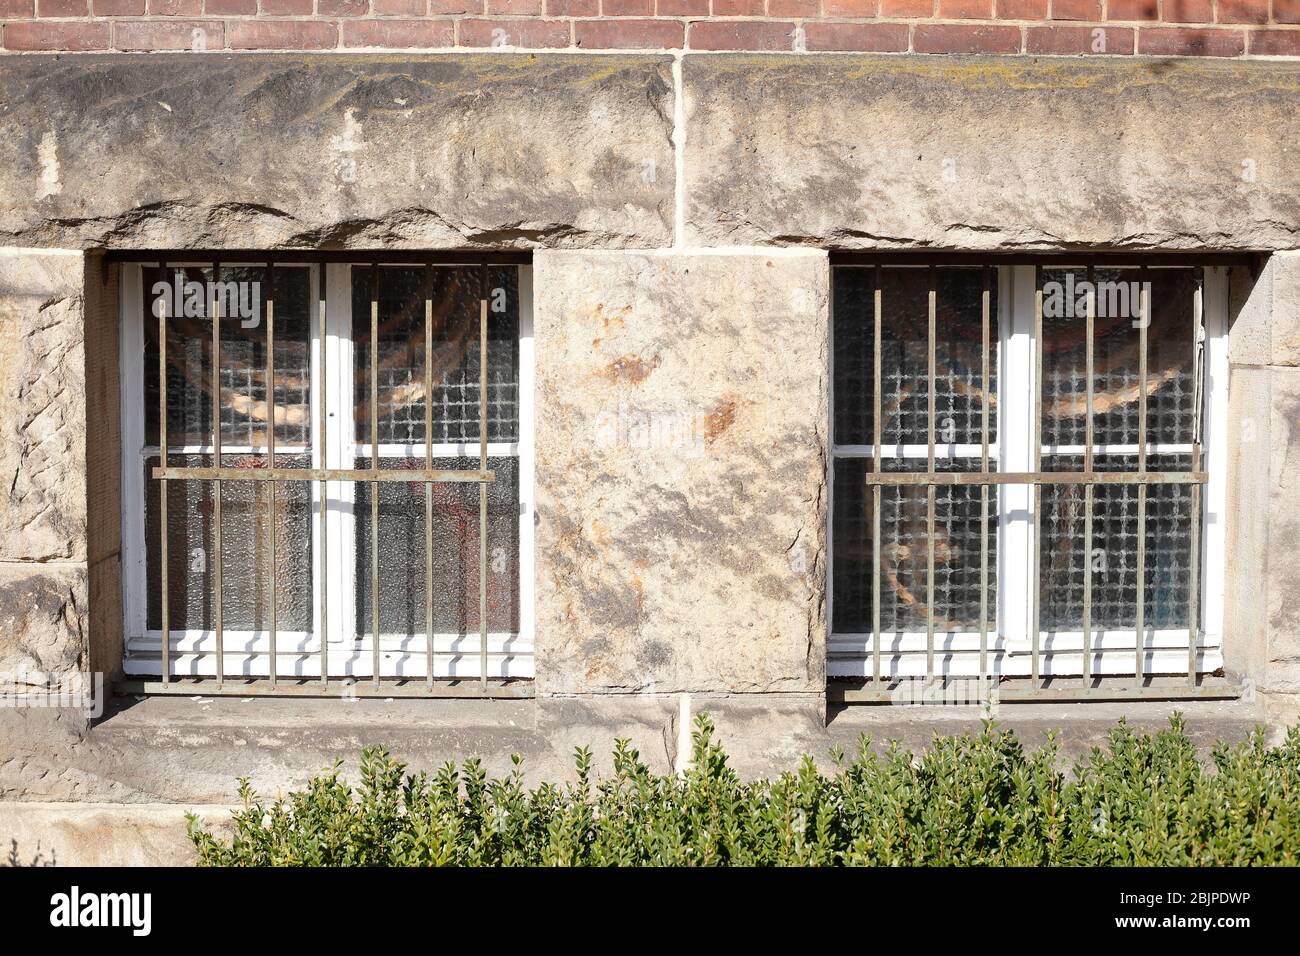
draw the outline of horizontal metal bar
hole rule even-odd
[[[999,703],[1092,702],[1117,702],[1137,700],[1234,700],[1242,697],[1241,685],[1217,682],[1201,686],[1173,685],[1125,685],[1086,687],[1029,687],[1005,683],[992,686],[992,691]],[[828,703],[870,703],[885,704],[900,700],[910,703],[914,698],[898,685],[876,688],[860,686],[844,686],[833,681],[828,687]],[[979,679],[973,676],[952,678],[965,684],[975,685]],[[942,688],[936,688],[934,706],[943,706]]]
[[[204,266],[216,260],[228,265],[264,265],[269,261],[276,263],[375,263],[453,265],[530,265],[533,257],[530,251],[489,253],[468,251],[421,252],[405,250],[346,250],[320,251],[296,249],[231,250],[107,250],[104,258],[110,262],[161,262],[165,260],[171,265],[191,263]]]
[[[297,679],[281,676],[274,686],[265,678],[243,680],[227,678],[219,688],[214,678],[174,678],[168,683],[150,680],[122,680],[113,685],[118,695],[159,695],[245,697],[267,697],[457,698],[529,699],[535,696],[533,681],[524,679],[489,679],[485,686],[478,678],[436,679],[431,687],[423,676],[396,680],[387,679],[377,688],[368,680],[330,679],[326,685],[317,677]]]
[[[316,469],[215,467],[154,467],[153,477],[159,479],[208,481],[222,480],[291,482],[296,481],[340,481],[418,483],[423,482],[446,483],[456,482],[475,483],[490,483],[495,481],[495,470],[379,469]]]
[[[1205,472],[1018,472],[888,472],[865,474],[864,479],[866,485],[904,486],[1049,485],[1121,485],[1204,484],[1209,480]]]
[[[831,251],[830,259],[831,266],[881,266],[914,265],[955,266],[1038,265],[1048,268],[1082,267],[1091,264],[1097,266],[1161,267],[1252,266],[1259,254],[1248,252],[1231,252],[1206,254],[1193,252],[1097,253],[1080,250],[1053,249],[1010,253],[942,251],[923,252],[859,251]]]

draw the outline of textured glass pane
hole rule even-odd
[[[259,267],[222,267],[220,279],[235,297],[223,299],[220,374],[222,443],[228,446],[266,447],[269,418],[266,390],[266,302],[274,297],[276,353],[276,436],[278,445],[306,447],[310,440],[310,315],[312,294],[309,269],[302,267],[278,267],[271,273]],[[193,293],[177,312],[175,299],[168,298],[168,440],[171,447],[211,445],[211,325],[210,312],[212,268],[144,269],[144,296],[146,444],[158,445],[158,320],[152,313],[158,282]]]
[[[422,635],[426,629],[425,591],[426,561],[425,488],[421,482],[396,483],[379,483],[379,530],[380,628],[384,634]],[[439,633],[473,633],[479,629],[479,485],[472,483],[444,483],[433,485],[434,625]],[[518,631],[519,527],[519,485],[518,458],[490,458],[488,467],[496,472],[496,481],[488,485],[488,630],[513,633]],[[372,630],[371,501],[373,484],[357,483],[356,518],[357,634],[369,635]],[[478,460],[461,458],[434,459],[434,468],[476,470]],[[389,461],[387,467],[422,467],[422,461]],[[369,459],[358,459],[356,467],[369,467]]]
[[[936,443],[980,443],[982,420],[982,269],[947,268],[935,270],[936,302]],[[929,269],[882,269],[882,401],[884,442],[924,444],[927,440],[928,392],[928,293],[931,276]],[[835,269],[835,442],[841,445],[872,444],[874,351],[874,269],[848,267]],[[996,378],[998,343],[996,273],[990,273],[990,441],[996,441]]]
[[[881,631],[913,631],[926,629],[928,608],[927,569],[928,562],[927,497],[924,487],[885,487],[881,490]],[[873,467],[869,459],[840,459],[835,462],[833,546],[834,550],[834,630],[838,632],[869,632],[872,627],[872,552],[873,538],[872,493],[863,480]],[[979,627],[980,595],[980,489],[973,486],[935,488],[935,626],[938,631],[977,631]],[[988,622],[992,631],[996,622],[996,596],[997,489],[988,492]],[[925,460],[885,460],[886,471],[925,471]],[[936,471],[978,470],[978,461],[936,461]]]
[[[1136,624],[1137,499],[1137,485],[1097,485],[1093,493],[1093,537],[1090,550],[1084,543],[1084,486],[1044,486],[1041,550],[1042,600],[1042,626],[1044,630],[1076,630],[1082,627],[1085,560],[1092,563],[1092,622],[1094,628],[1133,628]],[[1187,628],[1190,573],[1191,485],[1152,485],[1147,491],[1145,624],[1154,628]],[[1094,463],[1097,471],[1136,471],[1136,455],[1098,455]],[[1190,470],[1190,455],[1151,455],[1147,466],[1154,471]],[[1044,468],[1055,471],[1082,471],[1082,456],[1050,456],[1044,460]]]
[[[310,630],[312,626],[312,599],[311,482],[279,482],[276,493],[276,564],[271,567],[269,551],[270,518],[268,484],[260,482],[230,481],[222,482],[222,597],[223,629],[231,631],[268,628],[272,586],[277,596],[277,628],[284,630]],[[168,481],[169,626],[173,629],[214,629],[215,623],[214,557],[215,485],[210,481]],[[157,457],[145,462],[147,567],[148,579],[148,627],[161,628],[161,591],[159,515],[160,482],[151,476]],[[173,467],[210,467],[214,461],[211,455],[172,455]],[[226,466],[243,467],[261,464],[265,459],[230,455],[225,457]],[[279,467],[309,468],[306,456],[283,456]]]
[[[1148,404],[1147,440],[1152,443],[1187,443],[1193,439],[1193,332],[1196,271],[1184,269],[1148,269],[1152,313],[1148,334],[1147,400]],[[1096,269],[1094,273],[1097,315],[1094,325],[1094,439],[1097,444],[1136,444],[1138,440],[1140,275],[1138,269]],[[1041,272],[1044,294],[1044,354],[1043,423],[1045,444],[1082,446],[1086,440],[1086,269],[1054,269]]]
[[[436,444],[479,441],[480,319],[480,275],[478,267],[380,267],[377,275],[379,315],[378,396],[379,440],[383,443],[421,443],[425,441],[425,300],[432,301],[433,351],[432,439]],[[518,434],[518,300],[517,268],[493,267],[487,270],[489,313],[488,382],[488,436],[491,441],[517,441]],[[353,267],[353,329],[357,395],[356,441],[371,442],[370,375],[372,268]]]

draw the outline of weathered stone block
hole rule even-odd
[[[1018,249],[1087,247],[1121,249],[1292,249],[1300,245],[1300,168],[1289,150],[1300,138],[1300,63],[1123,58],[1015,59],[980,57],[765,56],[740,54],[685,58],[687,241],[695,244],[812,243],[848,248]]]
[[[1269,668],[1264,685],[1266,689],[1284,684],[1291,693],[1300,692],[1300,578],[1296,573],[1297,556],[1300,552],[1300,510],[1296,507],[1300,496],[1300,370],[1275,368],[1270,371],[1272,414],[1270,424],[1271,460],[1269,471],[1267,579],[1269,636],[1268,643]]]
[[[1273,288],[1270,330],[1271,346],[1269,360],[1272,364],[1287,366],[1300,366],[1300,253],[1277,253],[1269,258],[1273,279]]]
[[[86,552],[86,412],[84,338],[83,258],[79,255],[42,255],[0,250],[0,478],[7,493],[0,497],[0,560],[33,560],[84,559]]]
[[[17,564],[0,562],[0,690],[42,688],[85,691],[86,686],[82,678],[87,666],[87,576],[85,567],[73,564]]]
[[[711,256],[542,252],[535,261],[537,361],[537,609],[539,690],[542,694],[695,691],[824,693],[824,568],[829,270],[825,253]]]
[[[165,248],[434,248],[569,245],[656,246],[671,235],[674,177],[670,59],[661,56],[367,55],[158,55],[148,56],[14,56],[0,61],[0,109],[12,134],[0,140],[0,241],[31,246]]]

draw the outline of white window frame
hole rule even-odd
[[[144,376],[158,371],[144,369],[143,269],[160,263],[125,263],[120,284],[121,335],[120,388],[123,445],[122,480],[124,671],[130,676],[160,676],[162,631],[147,628],[147,564],[144,461],[158,454],[158,446],[145,446]],[[370,634],[355,636],[356,569],[355,565],[354,482],[329,482],[326,524],[328,555],[321,549],[320,482],[312,482],[313,624],[311,632],[277,629],[278,677],[320,677],[321,586],[324,573],[330,575],[327,642],[330,678],[373,677],[373,643]],[[519,441],[488,443],[488,456],[519,458],[518,633],[488,631],[488,677],[533,678],[535,628],[534,589],[534,401],[535,367],[531,265],[518,268],[519,324]],[[320,307],[315,294],[310,308],[312,467],[351,468],[357,455],[369,456],[371,445],[357,443],[353,434],[354,380],[352,340],[352,269],[371,267],[345,263],[277,263],[277,268],[309,268],[312,290],[324,269],[326,374],[328,442],[319,441]],[[268,676],[269,631],[224,629],[222,640],[225,676]],[[172,676],[215,676],[215,630],[170,630]],[[480,677],[479,633],[435,633],[435,677],[463,679]],[[426,634],[380,634],[381,677],[426,678]],[[433,444],[433,456],[478,458],[478,442]],[[424,457],[423,442],[412,445],[379,445],[381,458]],[[169,455],[212,453],[209,444],[169,447]],[[265,450],[223,444],[223,456]],[[301,447],[279,444],[276,455],[294,454]],[[168,261],[168,265],[201,267],[211,263]],[[380,262],[381,267],[411,264]]]
[[[1202,496],[1204,522],[1200,542],[1200,602],[1203,625],[1197,670],[1207,672],[1222,667],[1228,387],[1227,329],[1229,324],[1226,267],[1205,267],[1201,307],[1205,331],[1205,384],[1203,414],[1203,467],[1209,477]],[[998,266],[997,442],[989,442],[990,469],[1013,472],[1033,471],[1033,440],[1035,265]],[[989,621],[988,666],[993,675],[1029,677],[1032,651],[1033,493],[1030,485],[998,485],[989,501],[998,508],[990,517],[990,535],[997,534],[997,618]],[[831,491],[827,520],[827,676],[834,678],[871,678],[873,671],[873,634],[834,631],[834,560],[835,464],[840,458],[873,457],[873,445],[837,445],[834,440],[834,348],[830,349],[830,452],[826,477]],[[927,676],[926,630],[881,630],[881,677]],[[936,632],[934,636],[935,674],[959,676],[979,675],[979,631]],[[1134,675],[1135,629],[1096,629],[1092,632],[1093,675]],[[1042,630],[1040,638],[1040,672],[1044,677],[1082,674],[1083,632]],[[1147,673],[1186,673],[1188,629],[1147,629]],[[935,445],[935,460],[980,456],[981,445]],[[882,445],[882,457],[927,457],[926,445]],[[1148,454],[1190,452],[1191,444],[1149,444]],[[1094,444],[1094,453],[1136,453],[1137,446]],[[1083,446],[1043,446],[1043,454],[1082,452]],[[830,319],[834,336],[834,294]]]

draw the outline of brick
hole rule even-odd
[[[767,15],[777,17],[816,17],[820,15],[821,9],[821,0],[768,0]],[[857,14],[853,16],[874,16],[875,0],[868,0],[864,5],[871,8],[871,12]]]
[[[376,16],[423,16],[426,12],[426,0],[373,0],[373,10]]]
[[[147,0],[147,11],[150,16],[176,16],[191,17],[198,16],[202,10],[202,0]]]
[[[879,7],[879,0],[825,0],[825,15],[829,17],[876,17]]]
[[[1131,28],[1115,27],[1083,27],[1046,26],[1028,28],[1026,42],[1026,52],[1032,54],[1057,55],[1123,55],[1132,54],[1134,50],[1134,32]],[[1104,43],[1099,42],[1099,32]]]
[[[690,24],[689,43],[690,49],[703,50],[782,51],[792,50],[794,24],[790,22],[770,21],[698,21]]]
[[[1101,0],[1051,0],[1051,19],[1095,22],[1102,19]]]
[[[461,14],[478,15],[483,13],[484,7],[484,0],[429,0],[428,15],[446,15]]]
[[[907,52],[909,25],[900,23],[841,23],[813,22],[805,25],[807,48],[810,52],[825,51],[864,52]]]
[[[1300,23],[1300,0],[1273,0],[1273,17],[1276,22],[1283,23]]]
[[[685,26],[680,21],[662,20],[641,20],[628,18],[613,20],[580,20],[575,25],[577,47],[585,49],[680,49],[684,47]]]
[[[655,0],[601,0],[601,13],[605,16],[617,16],[646,17],[653,16]]]
[[[1159,19],[1159,11],[1158,0],[1107,0],[1106,19],[1121,21],[1153,21]]]
[[[657,15],[662,16],[706,16],[709,12],[709,0],[657,0]]]
[[[1021,43],[1020,28],[1011,26],[983,26],[948,24],[917,24],[913,38],[913,49],[918,53],[948,54],[977,53],[1007,54],[1019,52]]]
[[[224,48],[224,24],[220,21],[167,20],[163,21],[132,21],[117,23],[114,28],[114,48],[123,51],[200,50],[216,50]]]
[[[209,16],[214,15],[257,15],[257,0],[204,0],[204,14]]]
[[[996,7],[996,15],[998,19],[1029,20],[1046,20],[1048,9],[1048,0],[997,0]]]
[[[951,19],[980,19],[987,20],[992,18],[992,0],[939,0],[939,17]]]
[[[1269,5],[1267,0],[1218,0],[1216,11],[1217,21],[1223,23],[1243,23],[1262,24],[1268,22]]]
[[[396,49],[407,48],[433,48],[454,46],[454,23],[448,20],[367,19],[354,21],[347,21],[342,24],[342,47],[372,47]]]
[[[337,47],[338,33],[337,24],[321,21],[235,21],[230,24],[229,45],[232,49],[328,49]]]
[[[528,19],[522,20],[466,19],[457,22],[459,46],[485,48],[498,45],[531,49],[564,48],[570,45],[570,22],[563,20]],[[495,43],[494,31],[502,31],[503,42]]]
[[[1162,20],[1169,22],[1192,23],[1209,23],[1213,21],[1212,0],[1162,0]]]
[[[369,0],[317,0],[317,12],[324,16],[356,17],[368,15],[369,11]]]
[[[1249,32],[1249,51],[1250,55],[1275,56],[1300,56],[1300,30],[1262,30]]]
[[[1145,27],[1140,30],[1138,42],[1140,53],[1147,55],[1186,56],[1238,56],[1244,53],[1244,35],[1242,31],[1233,30]]]
[[[8,50],[34,51],[85,51],[110,49],[110,23],[101,22],[15,22],[6,24],[4,30],[4,45]]]
[[[545,16],[590,17],[599,15],[599,0],[545,0]],[[707,0],[704,0],[705,12],[707,12]]]
[[[543,4],[542,0],[487,0],[486,11],[488,15],[501,16],[541,16]]]
[[[294,15],[309,15],[313,13],[313,0],[261,0],[261,10],[263,14],[275,16]]]
[[[935,5],[934,0],[881,0],[880,17],[929,17],[934,15]]]
[[[37,16],[44,18],[77,17],[83,17],[88,16],[89,12],[88,0],[38,0],[37,7]]]
[[[29,18],[34,16],[34,0],[0,0],[0,19],[19,18]],[[143,0],[140,0],[142,11],[143,9]]]
[[[763,0],[712,0],[712,15],[717,16],[751,16],[762,17],[765,13]]]

